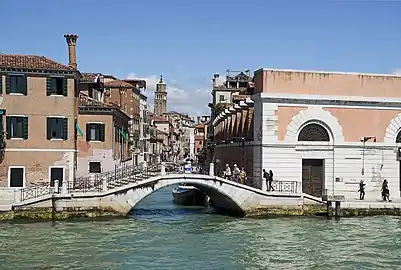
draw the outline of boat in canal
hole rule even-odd
[[[191,186],[181,185],[173,189],[172,193],[173,199],[174,204],[180,205],[193,206],[206,206],[208,201],[207,196],[204,192],[197,188],[193,186]]]

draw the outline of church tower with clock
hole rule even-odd
[[[156,89],[154,97],[154,114],[157,115],[161,116],[166,113],[167,107],[167,89],[166,85],[163,80],[163,76],[161,74],[159,82],[156,85]]]

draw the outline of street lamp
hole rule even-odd
[[[365,155],[365,148],[366,142],[372,139],[373,139],[374,142],[376,142],[376,137],[366,136],[368,137],[365,137],[361,138],[361,142],[363,142],[363,146],[362,159],[362,164],[363,162],[362,167],[361,174],[362,176],[364,175],[364,171]]]

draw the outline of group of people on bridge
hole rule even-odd
[[[240,170],[236,163],[233,165],[233,169],[230,168],[229,164],[225,164],[225,169],[223,173],[223,177],[226,179],[234,181],[238,183],[247,185],[251,186],[250,179],[248,179],[247,174],[243,166]]]

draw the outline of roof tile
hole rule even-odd
[[[31,55],[20,55],[4,54],[0,54],[0,67],[7,68],[35,69],[46,70],[70,70],[68,71],[74,70],[74,68],[61,64],[43,56]]]
[[[113,88],[114,87],[118,87],[133,88],[133,85],[124,81],[120,80],[114,80],[106,82],[104,84],[105,87],[109,87]]]

